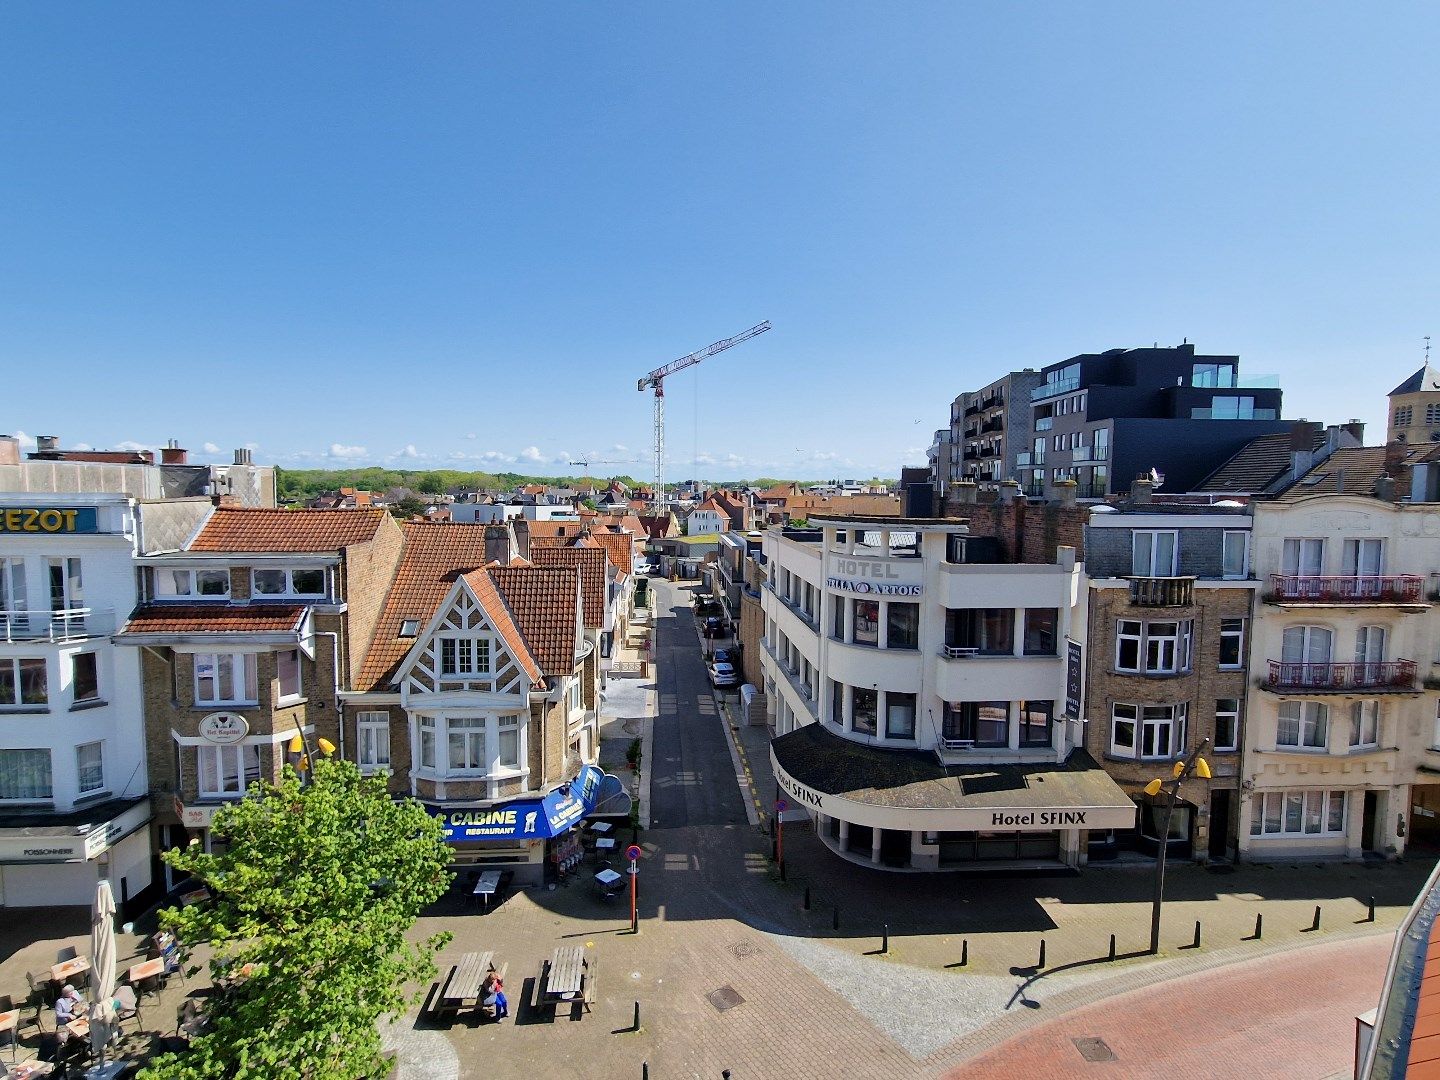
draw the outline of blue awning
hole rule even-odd
[[[523,798],[506,803],[482,808],[448,807],[425,803],[427,811],[441,821],[446,842],[539,840],[559,836],[594,810],[605,781],[614,779],[595,766],[586,764],[573,780],[540,797]]]

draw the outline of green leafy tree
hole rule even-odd
[[[172,867],[207,884],[211,901],[161,912],[161,925],[173,931],[186,954],[202,942],[215,950],[209,967],[213,979],[252,963],[251,974],[231,990],[209,999],[209,1024],[184,1053],[160,1055],[142,1073],[142,1080],[268,1080],[280,1076],[317,1080],[376,1080],[388,1074],[376,1023],[383,1017],[399,1015],[424,992],[413,988],[435,977],[434,955],[450,939],[447,933],[412,942],[406,938],[422,908],[445,893],[450,857],[439,823],[414,800],[393,801],[384,776],[363,776],[352,762],[318,759],[308,784],[288,766],[279,784],[253,784],[248,796],[218,811],[212,829],[227,842],[222,854],[205,853],[196,846],[166,852],[162,858]]]
[[[417,491],[427,494],[440,494],[444,492],[446,487],[443,474],[435,471],[420,473],[416,480],[414,486]]]

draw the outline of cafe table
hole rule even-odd
[[[92,969],[88,957],[78,956],[51,966],[51,977],[54,982],[63,984],[79,974],[88,972]]]
[[[132,965],[128,970],[128,979],[132,987],[141,993],[141,984],[153,980],[154,984],[153,990],[158,991],[160,979],[165,969],[165,960],[162,956]]]

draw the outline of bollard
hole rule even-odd
[[[1109,946],[1108,961],[1116,961],[1116,935],[1112,933],[1109,936]]]
[[[1320,930],[1321,920],[1321,909],[1320,905],[1315,905],[1313,920],[1309,931],[1314,932]]]
[[[832,930],[838,931],[840,927],[840,911],[839,911],[838,902],[834,907],[832,925]]]
[[[962,939],[962,948],[960,966],[968,966],[968,939]]]
[[[807,884],[804,889],[802,906],[802,910],[807,911],[811,910],[811,893],[809,885]]]
[[[1046,966],[1046,943],[1043,937],[1040,940],[1039,958],[1037,966],[1037,970],[1042,969]]]
[[[731,1072],[728,1068],[722,1071],[722,1080],[730,1080],[731,1076]]]
[[[1255,931],[1253,937],[1254,940],[1261,940],[1262,936],[1263,920],[1263,914],[1257,912],[1255,927]]]
[[[638,1032],[640,1029],[640,1004],[637,999],[634,1003],[633,1022],[632,1026],[634,1031]]]
[[[882,925],[882,940],[880,950],[880,955],[888,954],[888,922]]]
[[[1368,906],[1368,916],[1366,921],[1373,923],[1375,920],[1375,909],[1376,905],[1374,896],[1373,895],[1369,897]]]
[[[786,870],[784,861],[782,859],[778,864],[779,878],[783,883],[786,879]]]
[[[1196,919],[1193,940],[1190,947],[1193,949],[1199,949],[1201,946],[1201,921]]]
[[[649,1080],[649,1074],[648,1061],[642,1063],[642,1080]]]

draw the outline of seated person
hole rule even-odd
[[[62,1045],[72,1034],[65,1025],[75,1019],[84,1018],[86,1014],[86,1003],[77,989],[71,984],[66,984],[55,1004],[56,1028],[59,1039]]]

